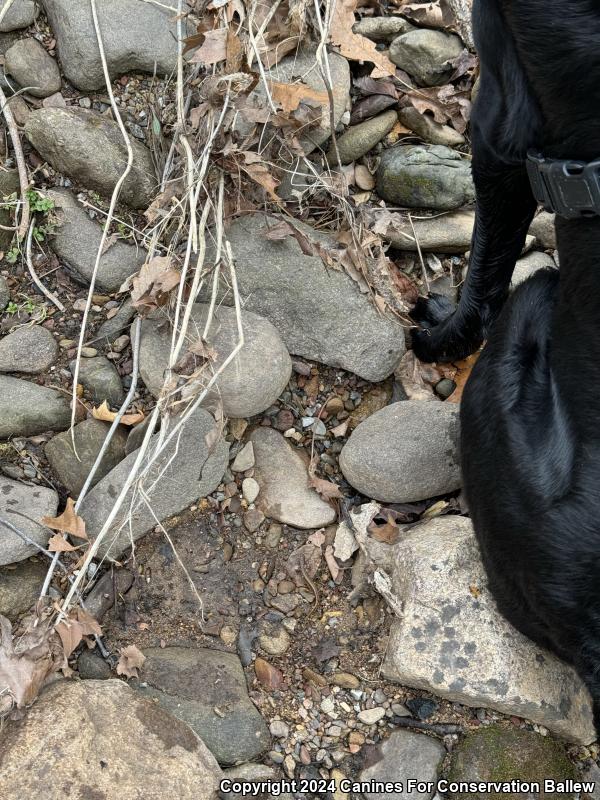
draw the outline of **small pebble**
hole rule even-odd
[[[373,725],[382,719],[385,715],[385,710],[380,707],[369,709],[364,709],[359,712],[357,716],[360,721],[367,725]]]
[[[289,726],[284,722],[280,720],[273,720],[270,725],[270,732],[275,738],[279,738],[284,739],[288,737],[289,733]]]
[[[242,483],[242,491],[244,499],[250,504],[254,502],[257,498],[259,494],[260,490],[258,482],[253,478],[245,478]]]

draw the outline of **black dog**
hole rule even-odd
[[[570,208],[559,207],[556,226],[561,271],[539,271],[507,298],[510,279],[537,205],[526,170],[527,152],[533,148],[547,158],[589,162],[600,157],[600,0],[475,0],[474,30],[481,61],[481,85],[472,120],[473,172],[477,192],[476,219],[468,277],[457,309],[450,315],[438,297],[420,301],[414,312],[422,327],[412,338],[416,356],[427,361],[455,360],[475,351],[486,337],[488,342],[467,384],[461,409],[463,470],[466,495],[493,594],[502,613],[522,633],[574,665],[592,693],[596,729],[600,735],[600,209],[571,218]],[[573,185],[571,195],[576,206],[587,190]]]

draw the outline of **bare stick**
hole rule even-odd
[[[19,240],[23,239],[27,232],[29,225],[29,219],[30,213],[27,195],[29,184],[29,180],[18,129],[8,102],[6,96],[0,86],[0,102],[2,106],[2,113],[5,119],[12,143],[19,177],[21,197],[21,219],[17,231],[17,236]],[[0,23],[4,13],[8,10],[8,6],[5,6],[0,13]]]
[[[65,313],[65,307],[51,291],[44,286],[37,274],[33,265],[32,255],[31,251],[32,247],[32,241],[35,224],[35,219],[32,219],[28,231],[26,243],[26,261],[30,275],[34,283],[38,288],[61,312]]]
[[[1,24],[4,18],[10,9],[14,2],[14,0],[5,0],[5,2],[1,10],[0,11],[0,24]]]

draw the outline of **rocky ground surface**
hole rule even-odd
[[[422,24],[419,13],[358,14],[353,32],[396,68],[394,82],[376,83],[351,57],[332,53],[333,111],[310,49],[270,67],[269,78],[316,95],[327,112],[297,139],[319,173],[323,152],[340,161],[347,201],[384,243],[387,279],[368,286],[351,261],[324,263],[323,253],[340,242],[312,173],[283,169],[277,195],[297,217],[297,235],[264,235],[282,223],[270,213],[233,214],[227,229],[242,299],[243,349],[153,468],[151,505],[117,517],[99,555],[110,555],[95,575],[85,608],[100,622],[107,655],[81,644],[69,657],[72,679],[53,681],[21,720],[7,722],[0,744],[2,797],[64,796],[63,790],[48,786],[48,769],[92,797],[164,797],[176,783],[181,798],[213,798],[220,778],[307,781],[284,797],[383,798],[413,795],[341,790],[339,781],[561,779],[599,776],[588,694],[571,670],[509,628],[490,599],[468,516],[462,503],[458,451],[460,393],[471,364],[423,366],[413,358],[403,309],[429,288],[455,300],[463,278],[474,219],[467,122],[477,64],[454,29]],[[101,4],[100,18],[112,87],[132,143],[135,164],[126,180],[108,245],[100,260],[80,366],[76,362],[78,340],[108,201],[127,160],[104,83],[91,12],[69,0],[17,0],[0,25],[1,81],[22,140],[32,186],[27,199],[36,218],[31,258],[37,274],[66,308],[60,312],[31,282],[25,250],[0,229],[0,520],[18,527],[28,541],[0,523],[0,612],[20,631],[38,599],[46,571],[49,530],[39,523],[85,491],[79,510],[92,539],[100,530],[136,460],[147,427],[141,420],[160,397],[173,334],[171,305],[153,309],[142,322],[138,380],[128,410],[138,425],[119,425],[89,487],[84,487],[110,426],[91,409],[119,409],[135,380],[131,322],[138,312],[121,286],[146,262],[152,217],[141,215],[157,195],[155,158],[166,155],[177,112],[172,74],[177,65],[176,23],[166,4],[125,0]],[[553,219],[543,212],[535,220],[512,283],[518,283],[540,268],[556,268]],[[231,284],[218,287],[218,309],[204,343],[216,367],[223,365],[238,339]],[[2,139],[1,224],[12,226],[19,187],[14,152]],[[118,655],[133,645],[146,656],[137,678],[117,674]],[[206,326],[211,294],[203,287],[190,320],[197,332]],[[71,385],[77,371],[79,403],[71,436]],[[57,573],[49,596],[59,599],[67,585]],[[91,779],[82,765],[103,756]],[[249,123],[241,114],[236,135],[247,136]],[[431,786],[417,793],[422,800],[434,798]],[[307,251],[306,234],[322,248]],[[260,85],[247,102],[261,103]]]

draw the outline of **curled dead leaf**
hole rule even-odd
[[[88,538],[86,533],[84,520],[75,512],[74,508],[75,504],[72,498],[68,498],[65,509],[62,514],[56,517],[42,517],[42,523],[53,530],[72,535],[80,539],[87,540]]]
[[[171,258],[167,256],[156,256],[142,266],[139,272],[124,283],[120,288],[120,292],[131,290],[132,305],[142,314],[167,303],[169,292],[179,284],[182,275],[173,267]]]
[[[117,413],[110,410],[106,401],[104,401],[101,406],[92,408],[92,416],[96,419],[112,423],[117,416]],[[123,415],[120,420],[120,424],[127,426],[134,426],[146,419],[144,413],[140,411]]]
[[[337,0],[333,10],[330,32],[331,43],[339,48],[341,54],[348,59],[354,61],[365,61],[373,63],[375,67],[372,73],[372,77],[381,77],[395,74],[396,67],[384,53],[377,50],[374,42],[359,34],[354,33],[352,29],[355,23],[355,13],[359,0]]]
[[[127,677],[139,677],[138,670],[142,668],[146,659],[142,652],[134,645],[129,645],[121,650],[118,664],[116,670],[118,675],[124,675]]]
[[[62,536],[58,533],[49,538],[48,547],[49,552],[69,552],[73,551],[77,549],[71,544]]]

